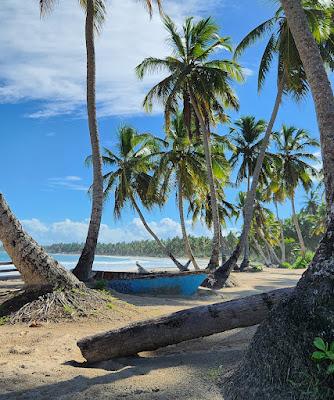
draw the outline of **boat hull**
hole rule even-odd
[[[195,294],[201,284],[207,277],[207,273],[201,271],[173,273],[155,273],[147,274],[127,273],[111,272],[99,272],[96,277],[96,279],[104,279],[108,289],[111,289],[121,293],[132,294],[163,295],[172,295],[191,296]]]

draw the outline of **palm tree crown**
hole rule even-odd
[[[277,149],[277,153],[280,159],[279,168],[280,183],[291,198],[296,188],[300,183],[307,192],[312,187],[312,176],[317,176],[317,169],[308,162],[311,161],[318,161],[315,155],[309,151],[309,147],[319,147],[318,141],[310,137],[307,131],[290,126],[283,125],[281,132],[277,133],[277,132],[273,134]]]
[[[153,100],[158,100],[164,104],[167,127],[172,113],[176,110],[178,101],[183,99],[185,113],[189,113],[190,103],[190,95],[195,96],[199,106],[206,117],[212,119],[215,112],[223,119],[225,119],[224,107],[231,106],[238,109],[238,101],[231,85],[232,80],[242,81],[242,70],[238,64],[229,60],[208,60],[211,55],[219,49],[231,50],[230,39],[218,36],[218,26],[209,18],[194,22],[193,18],[187,18],[180,33],[171,19],[167,15],[164,19],[165,27],[169,34],[169,43],[173,54],[163,59],[151,57],[146,58],[136,69],[138,77],[142,79],[145,74],[163,70],[168,72],[168,76],[152,88],[144,99],[144,105],[147,110],[152,110]]]
[[[230,135],[231,141],[235,147],[234,148],[234,152],[230,160],[232,167],[235,167],[239,161],[240,165],[237,174],[237,183],[239,183],[246,179],[248,180],[248,184],[247,188],[249,191],[250,187],[249,180],[253,174],[262,141],[262,135],[266,129],[266,122],[263,120],[256,121],[254,116],[245,116],[236,121],[234,125],[230,130],[231,134]],[[263,166],[267,166],[265,162]]]
[[[236,57],[240,56],[246,48],[264,36],[269,34],[269,39],[266,45],[260,62],[258,76],[258,89],[261,90],[273,61],[276,57],[278,65],[277,70],[277,76],[278,82],[284,81],[283,87],[285,92],[292,94],[297,99],[303,97],[308,90],[308,85],[306,75],[294,40],[287,21],[283,8],[279,7],[274,16],[261,24],[251,31],[240,43],[237,47],[235,53]],[[324,61],[333,71],[334,68],[334,46],[330,39],[332,32],[331,12],[328,6],[309,0],[303,0],[303,7],[306,15],[313,35],[317,42]]]

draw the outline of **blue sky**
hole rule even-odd
[[[91,170],[84,166],[84,158],[90,154],[89,138],[85,110],[85,72],[84,17],[75,0],[61,0],[54,13],[43,20],[39,18],[37,1],[3,0],[0,11],[0,47],[2,51],[0,70],[1,153],[0,162],[0,188],[14,211],[34,237],[43,243],[84,240],[90,211],[90,203],[86,190],[91,181]],[[117,127],[126,122],[131,124],[141,131],[148,131],[163,136],[163,120],[159,108],[155,109],[153,114],[144,114],[141,105],[145,92],[160,76],[152,76],[140,83],[134,75],[134,67],[146,56],[163,56],[168,54],[164,31],[158,13],[150,21],[142,6],[134,0],[109,0],[107,21],[97,42],[97,90],[99,121],[102,146],[112,147]],[[204,2],[200,0],[164,0],[166,12],[179,23],[188,15],[211,16],[220,24],[222,36],[231,36],[235,45],[250,30],[273,13],[274,2],[267,0],[257,0],[251,3],[247,0],[208,0]],[[259,118],[269,119],[275,96],[275,80],[271,75],[260,97],[256,89],[256,74],[264,42],[248,50],[240,61],[245,68],[247,79],[245,84],[235,86],[241,105],[239,114],[231,113],[233,120],[241,115],[252,114]],[[132,209],[125,209],[121,221],[113,221],[112,204],[106,204],[100,240],[107,242],[148,238]],[[312,100],[308,98],[297,104],[285,97],[275,126],[276,130],[284,123],[306,128],[314,137],[319,137]],[[146,217],[163,239],[180,233],[174,196],[163,210],[155,210]],[[189,229],[192,234],[208,234],[207,229],[199,224],[192,228],[189,221]],[[235,190],[227,190],[227,200],[234,201],[236,197]],[[280,208],[283,216],[289,215],[291,208],[287,205]],[[235,229],[234,223],[228,223],[228,229]],[[227,132],[227,127],[220,127],[219,132]],[[299,207],[303,195],[299,192]]]

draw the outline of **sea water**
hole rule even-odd
[[[108,271],[137,271],[136,262],[137,262],[145,268],[149,270],[157,270],[176,269],[175,264],[170,259],[166,258],[135,257],[133,256],[129,257],[113,256],[102,256],[96,255],[93,266],[93,270],[97,271],[101,270]],[[51,254],[56,259],[65,267],[72,270],[75,267],[80,255],[78,254]],[[10,261],[10,259],[6,253],[0,250],[0,262]],[[7,266],[0,267],[0,270],[11,268]]]

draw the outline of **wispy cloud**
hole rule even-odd
[[[88,186],[87,186],[82,183],[82,179],[78,176],[67,176],[63,177],[57,177],[49,178],[47,184],[49,188],[56,189],[64,189],[80,191],[88,191]]]
[[[64,1],[59,3],[52,14],[40,20],[37,1],[10,0],[2,3],[0,9],[0,47],[6,56],[2,58],[0,65],[0,102],[15,102],[25,100],[36,100],[40,106],[28,115],[37,118],[54,116],[60,114],[84,114],[85,90],[85,70],[84,15],[76,1]],[[148,87],[158,78],[150,77],[142,82],[138,81],[134,72],[135,66],[150,54],[160,57],[168,54],[165,31],[157,12],[151,22],[142,4],[134,0],[113,0],[108,9],[108,17],[102,32],[96,41],[97,63],[97,95],[99,115],[104,116],[143,113],[141,104]],[[221,7],[221,0],[182,0],[169,0],[165,5],[166,13],[180,23],[186,15],[199,15],[202,11],[207,15],[217,6]]]

